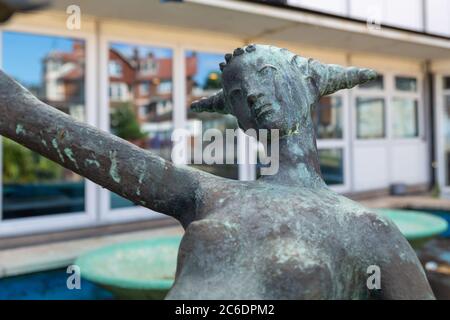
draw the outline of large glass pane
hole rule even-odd
[[[385,104],[383,98],[357,98],[356,106],[357,128],[357,139],[375,139],[384,138],[385,134]]]
[[[3,70],[26,87],[43,101],[80,120],[85,120],[85,45],[84,41],[68,38],[5,31],[3,35]],[[3,168],[2,172],[3,184],[3,220],[84,211],[85,205],[85,183],[81,177],[51,161],[7,139],[3,138]]]
[[[173,110],[172,87],[172,49],[148,46],[112,43],[109,48],[109,60],[108,64],[111,132],[128,141],[159,155],[164,158],[170,160],[172,147],[171,136],[173,128],[172,115]],[[131,202],[115,194],[111,194],[111,208],[122,208],[135,205]]]
[[[373,80],[360,85],[359,86],[360,89],[368,90],[366,89],[375,90],[383,90],[384,86],[384,79],[383,75],[378,75],[376,79]]]
[[[405,91],[416,92],[417,90],[417,79],[413,77],[395,77],[395,81],[396,89],[400,91]]]
[[[418,101],[414,99],[400,98],[393,98],[393,120],[393,136],[396,138],[412,138],[418,136]]]
[[[445,132],[444,131],[445,137],[445,145],[446,177],[446,185],[450,187],[450,95],[449,95],[445,97],[445,106],[444,110],[445,114],[445,124],[444,128]]]
[[[319,158],[320,166],[323,178],[328,185],[340,185],[344,184],[344,168],[343,149],[320,149],[319,152]]]
[[[335,96],[328,96],[321,98],[313,114],[313,118],[316,130],[317,138],[320,139],[340,139],[343,137],[342,112],[342,98]]]
[[[196,113],[188,110],[188,129],[190,133],[190,139],[189,139],[191,154],[191,163],[195,166],[201,169],[217,175],[233,179],[238,179],[238,175],[236,139],[232,139],[228,140],[229,146],[226,145],[226,139],[224,134],[226,129],[237,129],[237,123],[234,117],[230,115],[224,115],[213,113]],[[187,108],[189,108],[191,102],[200,98],[209,96],[221,89],[221,73],[219,67],[219,63],[224,61],[223,55],[202,52],[188,51],[185,58],[186,62]],[[221,130],[224,144],[224,156],[226,151],[234,150],[234,164],[226,164],[225,158],[222,164],[214,164],[208,165],[204,163],[200,157],[194,155],[201,155],[211,141],[202,141],[203,134],[209,129],[216,129]],[[196,148],[201,150],[195,151]]]

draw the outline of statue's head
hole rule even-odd
[[[233,54],[225,54],[225,61],[219,65],[222,72],[222,85],[223,89],[213,96],[193,102],[191,108],[198,112],[216,112],[234,115],[237,119],[240,127],[245,130],[250,129],[279,129],[282,133],[287,132],[295,127],[303,127],[311,122],[311,109],[321,96],[368,81],[377,75],[372,70],[352,68],[345,69],[335,65],[325,65],[315,60],[302,58],[285,49],[264,45],[249,45],[234,50]]]

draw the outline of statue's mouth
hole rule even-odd
[[[262,116],[272,112],[272,105],[271,103],[268,103],[264,104],[255,108],[256,117],[259,118],[263,117]]]

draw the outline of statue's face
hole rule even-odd
[[[242,54],[233,57],[223,69],[223,89],[226,101],[231,111],[238,120],[241,127],[245,130],[250,128],[259,129],[279,129],[282,133],[290,130],[297,124],[301,124],[302,119],[310,116],[308,108],[300,103],[300,95],[298,83],[302,79],[298,76],[298,71],[290,61],[294,55],[288,51],[273,47],[261,45],[256,45],[246,49]]]

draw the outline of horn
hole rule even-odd
[[[215,112],[224,114],[228,114],[230,113],[226,105],[224,97],[223,90],[221,90],[210,97],[194,101],[191,105],[191,110],[195,112]]]
[[[321,95],[323,96],[331,94],[342,89],[350,89],[358,85],[363,84],[376,78],[378,73],[371,69],[362,69],[355,67],[346,68],[338,65],[328,64],[323,64],[315,60],[308,61],[310,67],[313,72],[313,77],[318,85]]]

